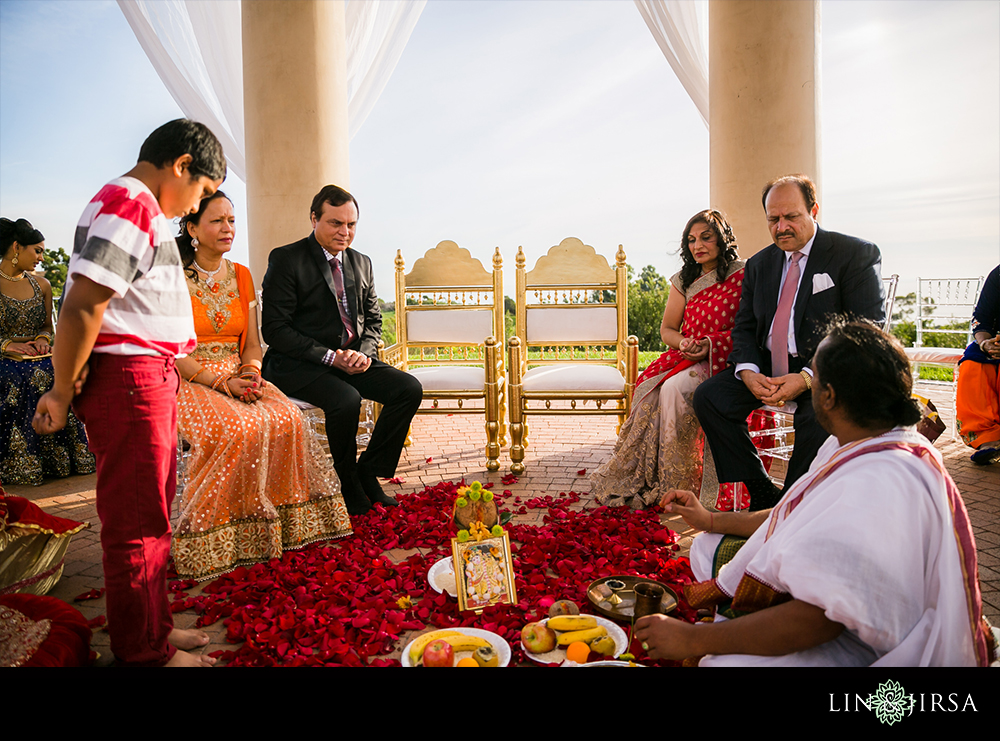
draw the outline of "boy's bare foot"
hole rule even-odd
[[[205,655],[188,653],[188,651],[178,650],[170,660],[164,665],[168,667],[211,667],[216,663],[216,659]]]
[[[168,636],[168,643],[181,651],[188,651],[206,646],[210,643],[210,638],[206,632],[193,629],[182,629],[174,628]]]

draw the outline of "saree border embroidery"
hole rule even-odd
[[[178,573],[179,577],[202,581],[218,577],[239,567],[256,563],[272,558],[280,558],[284,550],[295,550],[317,541],[338,539],[351,534],[351,527],[341,525],[350,521],[341,497],[325,496],[315,500],[276,507],[279,517],[274,520],[251,518],[233,521],[204,531],[174,536],[171,549],[175,564],[183,563],[195,566],[196,574]]]

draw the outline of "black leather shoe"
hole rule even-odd
[[[387,507],[397,506],[398,502],[384,493],[375,475],[361,470],[357,471],[357,481],[371,505],[382,503],[381,504]]]
[[[353,517],[366,514],[371,509],[371,505],[362,488],[356,483],[351,485],[347,485],[342,482],[342,493],[347,509],[349,515]]]

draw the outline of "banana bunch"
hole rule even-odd
[[[597,620],[593,616],[579,615],[565,615],[548,618],[547,625],[557,632],[557,646],[565,647],[579,641],[589,644],[592,650],[605,655],[613,655],[615,648],[614,639],[609,636],[606,628],[598,624]]]

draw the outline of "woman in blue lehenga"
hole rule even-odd
[[[52,387],[54,380],[51,352],[53,337],[51,285],[45,278],[31,274],[44,255],[44,236],[26,220],[0,219],[0,378],[0,481],[9,485],[21,484],[40,485],[44,477],[61,477],[95,472],[95,458],[89,451],[83,426],[71,411],[66,429],[52,435],[38,436],[31,425],[39,397]]]

